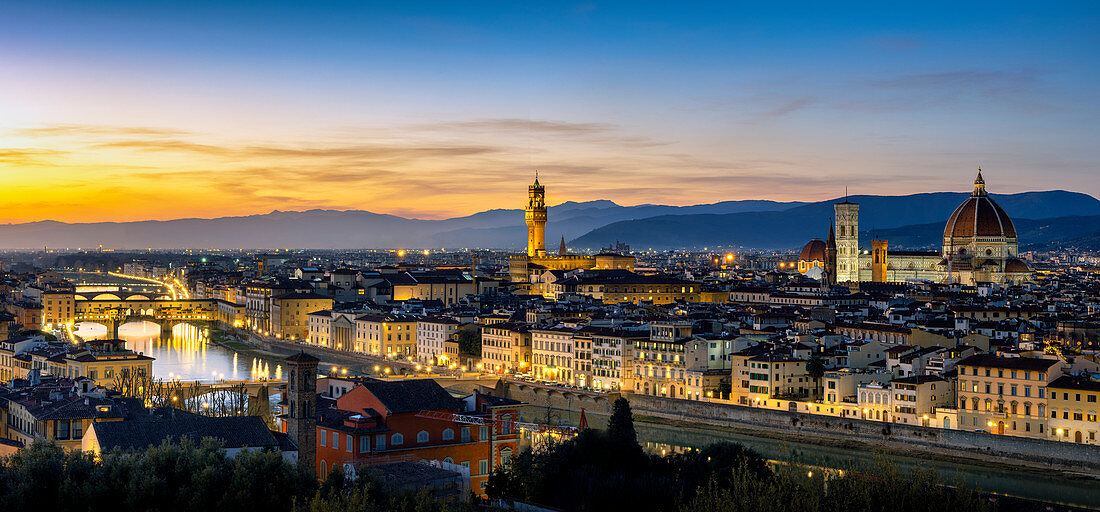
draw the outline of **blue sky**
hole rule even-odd
[[[1067,188],[1100,196],[1098,133],[1100,5],[1094,2],[728,3],[521,3],[37,2],[7,3],[0,26],[0,176],[5,183],[0,220],[120,220],[244,214],[280,209],[351,208],[435,218],[523,204],[523,186],[538,167],[553,201],[603,199],[620,202],[685,204],[736,199],[818,200],[838,197],[846,186],[856,194],[889,194],[969,189],[975,167],[982,165],[992,192]],[[70,184],[63,192],[49,189],[57,182]]]

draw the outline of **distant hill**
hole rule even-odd
[[[422,220],[355,210],[348,211],[314,210],[295,212],[274,211],[268,214],[208,219],[186,219],[113,223],[66,223],[53,221],[0,225],[0,248],[88,248],[100,245],[110,248],[382,248],[409,247],[462,247],[519,248],[525,244],[526,231],[522,209],[493,209],[467,216],[441,220]],[[563,235],[572,238],[611,222],[673,213],[730,212],[785,209],[806,204],[797,202],[749,201],[734,201],[688,206],[643,205],[623,207],[608,200],[585,202],[567,202],[549,208],[548,242],[552,245]]]
[[[807,204],[780,211],[752,212],[711,215],[667,215],[637,220],[616,222],[596,229],[570,242],[571,247],[598,248],[616,240],[631,244],[635,249],[662,248],[696,248],[720,246],[766,249],[797,248],[812,238],[825,238],[832,220],[834,200]],[[896,196],[853,196],[848,199],[860,204],[860,227],[862,232],[888,238],[887,230],[923,224],[938,225],[942,236],[942,227],[952,212],[970,194],[943,192]],[[1100,215],[1100,201],[1089,195],[1065,191],[1045,191],[993,196],[1012,218],[1041,219],[1060,217]],[[921,246],[928,236],[915,233],[914,246]],[[1022,235],[1022,242],[1027,242],[1026,235]]]
[[[1100,214],[1091,216],[1070,216],[1035,220],[1014,218],[1013,222],[1016,228],[1021,248],[1061,246],[1091,249],[1100,246]],[[890,248],[907,249],[939,249],[942,244],[943,234],[946,221],[936,223],[913,225],[872,232],[864,232],[860,235],[868,240],[872,237],[888,239]]]
[[[315,210],[208,219],[186,219],[116,223],[65,223],[53,221],[0,225],[0,248],[92,248],[101,244],[106,248],[379,248],[420,247],[520,249],[525,244],[526,234],[522,209],[492,209],[467,216],[441,220],[421,220],[364,211]],[[811,238],[825,236],[833,215],[833,201],[813,202],[733,201],[687,206],[648,205],[622,206],[608,200],[566,203],[550,207],[547,229],[547,248],[553,252],[563,234],[571,247],[596,249],[621,240],[637,249],[721,246],[760,248],[797,248]],[[849,199],[860,204],[861,231],[891,239],[891,247],[918,247],[929,244],[955,207],[968,195],[963,193],[934,193],[903,196],[854,196]],[[1090,196],[1063,190],[994,196],[1014,219],[1040,219],[1100,215],[1100,201]],[[1081,225],[1060,222],[1035,235],[1035,240],[1060,240],[1069,236],[1086,237],[1093,234]],[[1022,221],[1018,221],[1022,244],[1033,243]]]

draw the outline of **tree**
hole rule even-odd
[[[457,333],[457,336],[460,353],[480,357],[481,355],[481,339],[480,330],[462,330]]]
[[[620,397],[613,403],[612,413],[608,425],[607,435],[611,440],[626,444],[637,444],[637,437],[635,428],[633,422],[632,414],[629,402],[624,397]]]
[[[728,397],[732,390],[731,386],[731,382],[729,378],[721,378],[717,386],[714,390],[716,398],[724,399]]]
[[[807,363],[806,366],[806,371],[813,380],[815,386],[812,394],[815,396],[819,395],[819,391],[821,387],[821,380],[826,370],[825,362],[819,353],[815,352]]]

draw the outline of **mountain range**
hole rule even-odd
[[[517,249],[525,246],[526,230],[522,209],[492,209],[471,215],[441,220],[414,219],[359,210],[313,210],[206,219],[193,218],[159,221],[72,223],[49,221],[0,225],[0,249],[95,247],[99,245],[110,248],[326,248],[471,247]],[[696,248],[719,246],[770,249],[797,248],[811,238],[825,238],[833,213],[833,200],[808,203],[749,200],[687,206],[646,205],[624,206],[605,200],[582,202],[567,202],[548,208],[547,245],[552,252],[562,236],[571,248],[596,249],[622,240],[637,249]],[[1086,194],[1063,191],[1045,191],[993,196],[1016,222],[1022,245],[1099,241],[1100,201]],[[891,239],[891,248],[935,247],[947,217],[968,194],[943,192],[895,196],[853,196],[847,199],[859,203],[862,236]]]
[[[834,200],[806,204],[778,211],[732,213],[716,215],[689,215],[661,216],[608,224],[573,240],[572,245],[580,247],[599,247],[615,240],[623,240],[635,248],[654,249],[717,246],[772,249],[799,247],[811,238],[825,238],[833,216]],[[953,211],[970,194],[941,192],[896,196],[853,195],[847,199],[860,205],[859,217],[860,229],[864,237],[876,237],[892,240],[891,235],[913,234],[916,238],[906,243],[891,242],[891,247],[918,247],[935,245],[927,230],[938,230],[941,238],[944,225]],[[1100,215],[1100,201],[1087,194],[1057,190],[1002,195],[990,194],[1013,219],[1046,219],[1062,217]],[[1055,231],[1043,236],[1045,240],[1061,239]],[[1021,233],[1021,243],[1028,243],[1027,236]],[[1100,225],[1093,231],[1100,232]]]

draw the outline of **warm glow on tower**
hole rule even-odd
[[[547,221],[547,210],[545,200],[545,190],[536,177],[534,183],[529,186],[529,202],[525,212],[525,218],[528,229],[528,257],[546,257],[545,242],[545,225]]]

